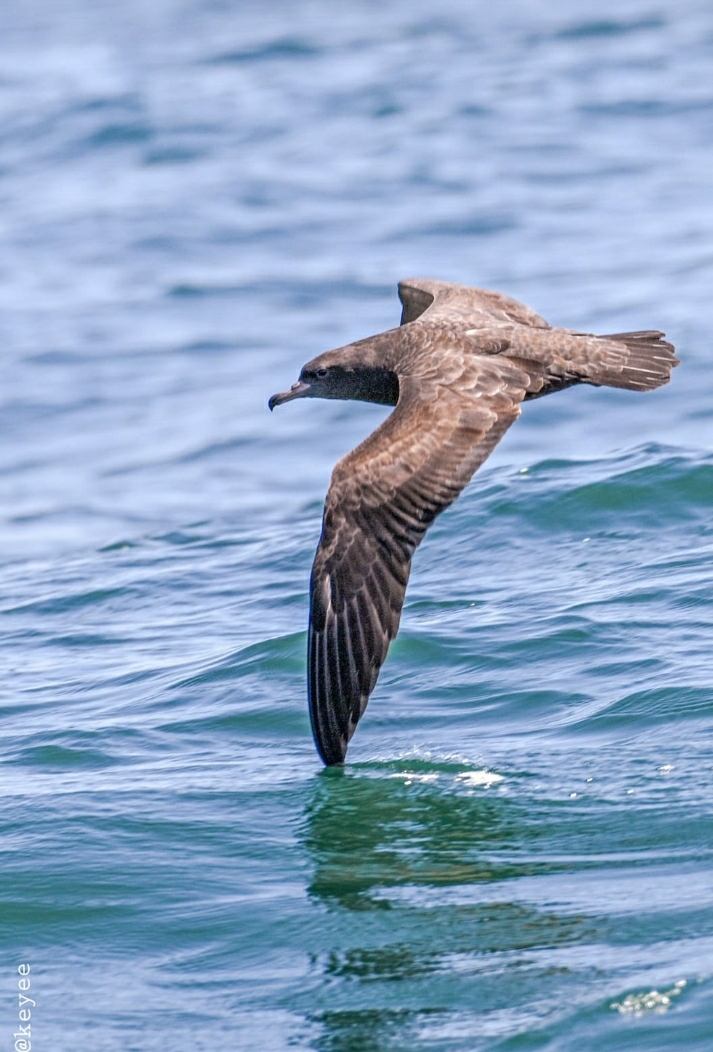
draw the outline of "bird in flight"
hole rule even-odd
[[[397,634],[413,554],[436,516],[454,501],[520,413],[522,402],[580,383],[646,391],[667,383],[678,360],[662,332],[650,330],[599,336],[553,327],[531,309],[505,294],[435,280],[410,278],[397,286],[403,309],[399,327],[327,352],[306,363],[291,390],[271,396],[269,408],[303,397],[361,400],[396,407],[387,420],[335,466],[325,503],[322,531],[311,574],[308,644],[308,692],[311,723],[317,751],[326,765],[342,764],[351,738],[373,690],[391,642]]]

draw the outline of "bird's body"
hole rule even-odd
[[[270,407],[298,397],[348,398],[390,405],[397,407],[373,433],[335,466],[325,505],[322,533],[312,570],[308,656],[308,690],[313,733],[319,754],[327,765],[343,762],[349,741],[370,697],[390,643],[397,633],[412,556],[434,518],[454,501],[520,412],[520,402],[580,383],[649,391],[667,382],[677,358],[658,330],[598,336],[554,328],[528,307],[503,294],[437,281],[413,278],[398,285],[403,308],[400,327],[324,354],[306,364],[293,389],[270,399]]]

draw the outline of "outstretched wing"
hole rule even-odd
[[[417,319],[428,311],[428,320],[436,320],[440,315],[451,321],[458,319],[467,322],[475,329],[496,324],[516,324],[548,329],[548,323],[533,310],[513,298],[498,292],[430,279],[415,278],[401,281],[398,286],[399,297],[403,306],[401,325],[406,324]]]
[[[413,553],[436,516],[453,502],[520,412],[520,404],[531,381],[522,368],[504,359],[464,353],[457,370],[450,370],[447,384],[433,380],[400,378],[400,397],[395,411],[370,437],[336,465],[325,505],[322,534],[312,569],[308,662],[308,690],[312,728],[317,748],[326,765],[342,762],[355,727],[365,709],[390,643],[397,633]]]

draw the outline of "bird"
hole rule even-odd
[[[522,403],[581,383],[647,392],[669,381],[672,368],[679,364],[674,348],[657,329],[596,336],[549,325],[538,313],[506,294],[439,280],[416,278],[398,282],[402,312],[400,326],[322,354],[306,363],[290,390],[271,396],[269,409],[299,398],[349,399],[393,406],[393,412],[360,444],[335,465],[325,502],[321,534],[311,573],[307,661],[307,685],[311,726],[317,751],[325,766],[341,765],[398,628],[413,555],[434,519],[451,505],[520,414]]]

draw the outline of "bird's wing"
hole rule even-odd
[[[412,555],[434,518],[454,500],[520,413],[520,404],[531,379],[511,360],[451,352],[443,378],[400,377],[399,405],[384,423],[335,467],[325,505],[322,534],[312,569],[308,662],[308,687],[312,727],[318,751],[326,764],[341,763],[357,723],[364,710],[392,639],[397,633]]]
[[[408,279],[399,283],[399,295],[403,305],[402,326],[420,319],[441,338],[447,332],[454,334],[465,331],[481,353],[503,354],[529,370],[534,381],[539,365],[542,381],[528,390],[528,397],[535,397],[580,382],[648,391],[669,381],[672,368],[679,364],[673,345],[663,340],[664,334],[656,329],[600,336],[552,327],[531,309],[504,294],[430,279]]]
[[[549,328],[548,323],[533,310],[513,298],[498,292],[430,279],[415,278],[402,281],[398,284],[399,297],[403,306],[401,325],[415,320],[428,312],[428,321],[440,319],[465,321],[475,329],[496,324],[517,324],[539,328]]]

